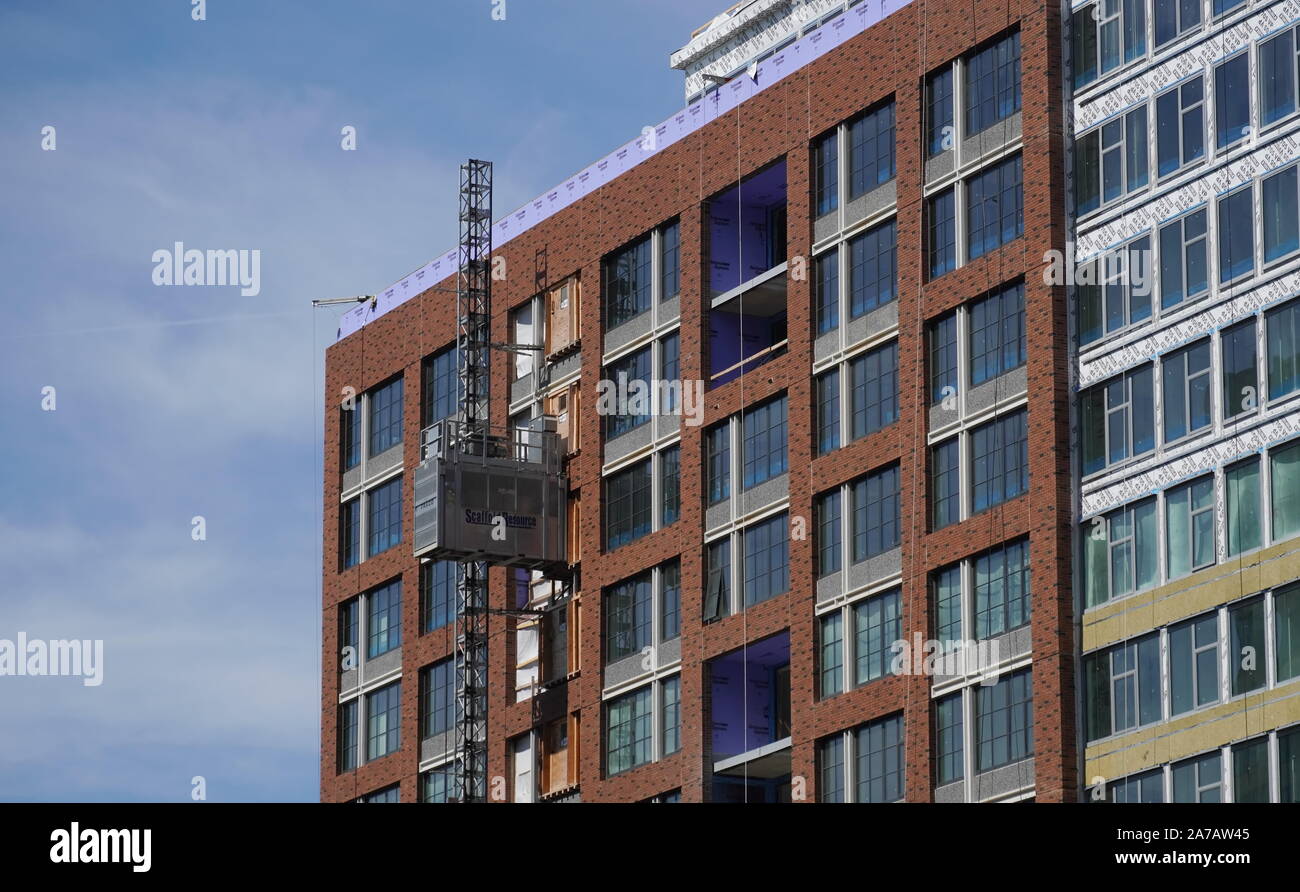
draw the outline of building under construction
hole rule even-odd
[[[1300,495],[1300,301],[1300,243],[1295,160],[1300,157],[1299,0],[1106,0],[1073,4],[936,0],[746,0],[702,26],[670,60],[685,73],[687,107],[513,213],[492,222],[489,165],[472,161],[461,171],[461,244],[345,315],[326,362],[321,799],[325,801],[1004,801],[1297,799],[1300,789]],[[1257,649],[1259,670],[1236,670],[1239,647]],[[1274,211],[1241,216],[1244,189]],[[1142,304],[1140,263],[1159,272]]]

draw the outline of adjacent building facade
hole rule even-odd
[[[1086,798],[1296,798],[1300,599],[1294,540],[1300,524],[1299,349],[1297,174],[1297,3],[1207,1],[1121,0],[1065,6],[878,0],[853,3],[749,0],[701,28],[671,61],[687,72],[687,109],[496,225],[493,340],[540,349],[494,355],[492,422],[522,430],[553,418],[567,455],[569,587],[522,569],[491,568],[488,798],[497,801],[1073,801]],[[326,360],[322,800],[443,802],[453,793],[455,564],[413,557],[411,480],[423,430],[458,410],[454,257],[441,257],[347,318]]]
[[[1296,801],[1300,794],[1300,637],[1300,383],[1296,369],[1300,308],[1297,185],[1300,131],[1296,94],[1299,2],[1150,3],[1123,1],[1075,5],[1072,43],[1075,255],[1090,273],[1074,286],[1078,440],[1076,473],[1081,481],[1076,580],[1080,595],[1085,786],[1090,797],[1127,801]]]

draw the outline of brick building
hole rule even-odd
[[[489,799],[515,801],[1077,801],[1094,781],[1144,772],[1184,751],[1135,756],[1129,737],[1091,734],[1108,649],[1174,619],[1149,585],[1132,601],[1082,600],[1092,520],[1141,492],[1130,481],[1147,467],[1089,465],[1095,383],[1138,362],[1161,321],[1134,320],[1085,342],[1094,286],[1044,277],[1050,258],[1075,255],[1091,259],[1140,229],[1130,205],[1164,200],[1135,183],[1117,199],[1110,190],[1108,118],[1172,45],[1123,43],[1124,62],[1110,65],[1115,36],[1152,32],[1159,15],[1099,15],[1014,0],[982,6],[935,0],[749,0],[702,28],[671,60],[687,73],[688,108],[496,225],[493,341],[543,347],[493,356],[493,423],[522,430],[550,415],[566,446],[573,595],[560,603],[555,583],[528,571],[492,567],[488,592],[494,608],[544,610],[546,615],[490,616]],[[322,800],[444,801],[452,791],[455,565],[415,559],[410,538],[421,431],[456,412],[454,253],[434,261],[343,319],[339,342],[327,351],[323,571]],[[1298,719],[1295,698],[1268,697],[1268,765],[1285,775],[1285,740],[1273,730]],[[612,407],[604,381],[680,384]],[[1286,546],[1250,593],[1300,575]],[[1269,636],[1279,634],[1272,588],[1259,597]],[[952,657],[936,667],[922,659],[931,641]],[[1089,82],[1076,61],[1090,51],[1100,60]],[[1142,738],[1164,740],[1165,712]],[[1183,613],[1209,606],[1197,586]]]

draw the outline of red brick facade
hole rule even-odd
[[[583,505],[581,673],[541,704],[547,720],[581,712],[581,800],[638,800],[679,787],[686,802],[710,798],[706,660],[788,628],[791,636],[793,775],[804,779],[805,798],[816,799],[815,740],[901,709],[905,715],[906,800],[927,802],[933,794],[929,678],[888,677],[820,703],[815,697],[813,538],[790,541],[791,591],[708,626],[701,624],[703,577],[703,432],[707,426],[775,393],[789,392],[789,513],[812,520],[813,494],[891,462],[900,462],[903,571],[903,634],[929,636],[927,578],[931,570],[1026,533],[1031,541],[1036,795],[1040,801],[1073,800],[1078,786],[1074,694],[1074,634],[1070,571],[1069,383],[1065,289],[1042,284],[1043,256],[1066,241],[1060,8],[1031,2],[980,4],[917,0],[835,51],[773,85],[728,115],[656,154],[597,192],[510,241],[496,253],[506,258],[508,277],[494,284],[493,340],[508,341],[507,312],[546,286],[578,272],[584,285],[582,406],[592,408],[601,371],[601,257],[674,216],[681,219],[681,376],[708,379],[702,364],[707,307],[700,296],[707,263],[701,252],[703,201],[772,161],[786,157],[790,257],[810,253],[810,140],[891,93],[896,101],[900,417],[896,424],[814,459],[810,279],[788,281],[788,352],[741,378],[707,392],[704,427],[682,427],[681,516],[676,523],[603,556],[600,538],[600,420],[589,408],[581,419],[583,450],[569,464],[570,483]],[[411,475],[418,462],[420,360],[454,341],[454,296],[427,290],[329,349],[325,384],[324,587],[321,796],[324,801],[346,800],[400,781],[402,801],[418,800],[418,670],[452,651],[451,627],[419,635],[418,566],[410,547]],[[1027,308],[1030,494],[933,534],[927,533],[925,322],[1023,272]],[[926,285],[922,271],[922,84],[926,73],[1019,23],[1022,43],[1024,237]],[[600,588],[680,554],[682,575],[682,750],[662,760],[605,780],[602,771]],[[340,399],[347,385],[361,392],[400,371],[405,371],[404,543],[343,573],[338,571]],[[403,579],[401,751],[345,774],[336,773],[338,604],[399,574]],[[532,703],[513,703],[512,619],[491,616],[490,776],[509,777],[508,740],[533,725]],[[491,382],[495,423],[506,424],[507,361],[497,353]],[[491,570],[493,606],[505,606],[505,572]],[[534,263],[545,252],[547,281],[537,282]]]

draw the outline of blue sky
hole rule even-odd
[[[103,685],[86,688],[75,678],[0,677],[0,800],[189,801],[192,776],[204,776],[209,801],[314,800],[318,795],[321,381],[339,310],[311,310],[310,299],[376,292],[455,245],[457,165],[468,156],[494,160],[499,217],[681,108],[683,74],[668,68],[667,55],[725,4],[682,0],[506,0],[504,21],[492,19],[493,0],[208,0],[206,21],[192,21],[190,0],[0,0],[0,264],[5,322],[0,328],[0,639],[103,639]],[[179,241],[201,249],[259,249],[262,293],[245,298],[236,288],[155,287],[151,255]],[[342,152],[340,129],[357,127],[357,151]],[[191,539],[191,517],[205,517],[207,540]],[[56,150],[41,149],[45,126],[55,127]],[[41,409],[45,387],[55,387],[56,410]]]

